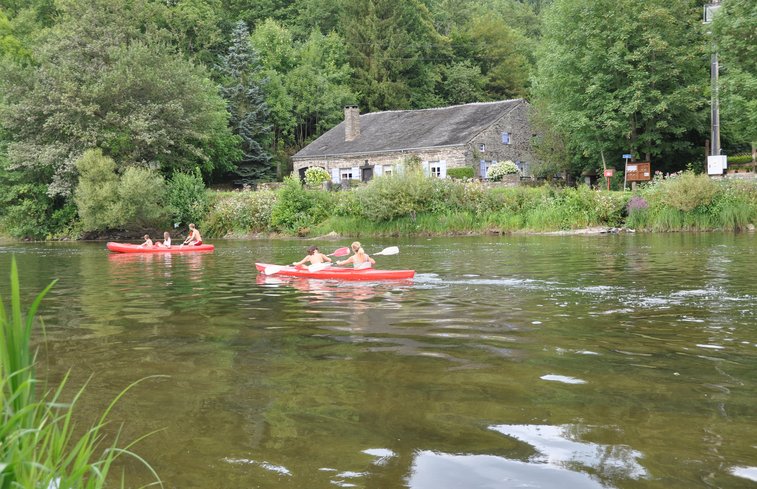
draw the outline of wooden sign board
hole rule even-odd
[[[614,174],[614,169],[605,169],[604,172],[604,176],[607,177],[612,177]]]
[[[651,180],[651,162],[629,162],[626,166],[626,181],[647,181]]]

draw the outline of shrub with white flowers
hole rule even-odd
[[[320,186],[322,183],[330,180],[331,176],[327,170],[321,167],[308,167],[305,172],[305,183],[310,186]]]
[[[486,174],[487,178],[493,181],[501,181],[505,175],[517,174],[521,173],[517,166],[513,162],[508,160],[509,161],[504,161],[493,164],[488,169]]]

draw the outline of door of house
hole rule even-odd
[[[373,171],[374,166],[367,166],[361,168],[361,180],[362,182],[366,182],[370,181],[373,177],[374,169]]]

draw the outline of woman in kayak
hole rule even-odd
[[[365,253],[359,242],[352,242],[351,248],[354,254],[347,259],[342,261],[338,261],[337,265],[353,264],[353,267],[358,269],[363,268],[369,268],[376,264],[375,260]]]
[[[158,242],[158,246],[168,248],[172,247],[171,246],[171,240],[170,233],[166,231],[165,233],[164,231],[164,240],[162,243]]]
[[[142,247],[151,247],[153,246],[153,242],[150,238],[149,235],[145,234],[143,238],[145,241],[139,246]]]
[[[195,224],[191,223],[189,225],[189,234],[186,239],[183,243],[183,245],[190,245],[197,246],[202,245],[202,239],[200,233],[198,229],[196,229]]]
[[[327,262],[332,262],[331,258],[321,253],[316,246],[310,246],[307,250],[307,256],[301,260],[292,264],[296,266],[299,265],[303,265],[304,263],[309,261],[312,264],[319,264]]]

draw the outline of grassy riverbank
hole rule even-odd
[[[612,192],[592,190],[583,185],[577,188],[533,187],[492,187],[476,182],[465,182],[428,178],[421,175],[383,177],[352,190],[330,191],[306,188],[294,179],[287,180],[280,189],[254,192],[227,192],[214,194],[204,224],[208,237],[220,237],[230,234],[275,233],[300,236],[319,236],[333,232],[347,236],[401,236],[563,231],[595,227],[628,227],[643,231],[736,230],[748,228],[757,221],[757,183],[748,181],[714,180],[706,176],[684,173],[640,186],[635,192]]]

